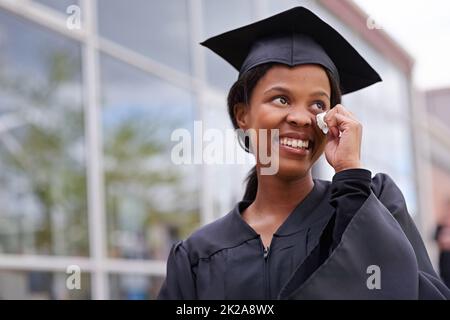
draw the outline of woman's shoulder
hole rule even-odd
[[[236,204],[233,209],[223,216],[197,229],[187,238],[180,243],[187,252],[193,264],[200,259],[206,259],[218,252],[224,249],[237,246],[253,236],[245,227],[239,219],[238,213],[239,207],[243,202],[241,201]]]
[[[219,218],[196,229],[184,242],[187,249],[191,249],[201,247],[207,247],[217,236],[221,236],[225,229],[227,228],[231,221],[233,213],[232,210],[225,215]]]

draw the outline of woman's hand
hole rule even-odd
[[[326,113],[324,120],[327,124],[329,130],[327,134],[327,139],[325,149],[325,156],[330,165],[334,168],[336,173],[347,169],[358,168],[362,168],[360,160],[362,133],[362,126],[351,112],[347,110],[340,104],[339,104]]]

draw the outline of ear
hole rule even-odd
[[[234,115],[239,128],[244,129],[248,129],[249,125],[248,116],[249,109],[248,106],[243,103],[239,103],[235,105],[234,106]]]

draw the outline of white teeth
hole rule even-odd
[[[290,146],[296,148],[308,148],[309,144],[309,141],[307,140],[294,139],[292,138],[283,137],[280,141],[281,144],[284,145]]]

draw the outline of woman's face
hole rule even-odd
[[[259,132],[258,129],[267,129],[267,148],[271,151],[270,129],[279,129],[279,169],[277,175],[289,178],[302,177],[309,173],[312,166],[324,151],[326,137],[318,127],[315,118],[318,113],[330,110],[330,102],[331,90],[329,80],[323,68],[317,65],[308,64],[292,67],[281,65],[276,65],[269,69],[265,75],[259,80],[252,93],[249,107],[241,106],[237,109],[236,118],[241,128],[245,130],[252,128]],[[298,148],[299,143],[305,144],[307,140],[308,148]],[[258,138],[256,142],[259,145]]]

